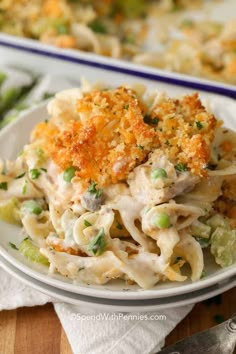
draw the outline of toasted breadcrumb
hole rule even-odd
[[[172,162],[180,162],[186,164],[193,174],[202,176],[206,174],[204,168],[210,157],[210,145],[213,140],[217,122],[213,114],[207,112],[201,102],[197,93],[192,95],[183,97],[182,99],[172,99],[165,97],[160,101],[156,105],[152,110],[151,115],[152,119],[158,119],[158,136],[160,143],[160,147],[167,155]]]
[[[158,148],[164,152],[173,163],[184,163],[193,174],[200,175],[206,175],[205,167],[210,157],[210,145],[213,139],[216,120],[212,114],[208,113],[201,103],[197,94],[190,95],[178,100],[165,97],[153,107],[149,114],[147,106],[143,103],[134,90],[122,86],[116,89],[104,90],[96,90],[85,93],[77,102],[77,111],[81,120],[70,120],[64,123],[62,127],[55,126],[53,122],[41,123],[36,127],[33,133],[33,139],[40,140],[49,155],[62,170],[74,165],[76,169],[76,176],[86,187],[92,179],[101,187],[127,179],[129,172],[146,160],[150,152]]]

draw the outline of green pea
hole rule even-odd
[[[68,168],[64,171],[63,178],[66,182],[71,182],[72,179],[75,175],[76,169],[72,166]]]
[[[161,229],[166,229],[170,227],[170,220],[169,216],[165,213],[161,213],[157,215],[155,220],[154,222],[154,226],[155,226]]]
[[[23,203],[23,208],[27,209],[29,212],[34,214],[37,215],[41,214],[41,213],[43,210],[39,204],[33,200],[28,200]]]
[[[156,179],[162,178],[166,178],[167,176],[167,175],[166,171],[162,168],[156,168],[158,169],[154,169],[151,173],[151,178],[155,180]]]

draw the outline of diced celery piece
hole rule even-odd
[[[119,11],[120,11],[127,17],[137,17],[142,16],[145,12],[146,7],[145,5],[145,1],[143,0],[133,0],[125,1],[117,0],[114,2],[115,8]]]
[[[4,111],[13,107],[14,104],[20,95],[21,93],[21,89],[19,88],[11,88],[7,90],[1,95],[0,104],[0,111]]]
[[[30,239],[25,239],[20,243],[19,250],[20,253],[31,261],[33,262],[40,263],[40,264],[48,266],[49,264],[49,262],[47,258],[41,254],[38,248],[38,247],[35,246]]]
[[[229,230],[222,227],[217,227],[215,231],[213,233],[211,237],[211,252],[215,258],[217,264],[218,264],[222,267],[226,267],[232,265],[234,258],[236,255],[236,230]]]
[[[19,214],[18,202],[17,198],[12,198],[12,199],[0,202],[0,220],[12,224],[20,225],[21,224]]]
[[[216,228],[221,227],[225,229],[231,230],[228,222],[222,215],[218,214],[217,214],[215,215],[209,219],[208,219],[206,223],[214,230],[216,230]]]
[[[1,72],[0,73],[0,87],[2,85],[5,80],[6,80],[7,76],[5,73]]]
[[[191,225],[191,234],[196,237],[209,238],[211,233],[211,228],[210,226],[203,223],[197,220]]]

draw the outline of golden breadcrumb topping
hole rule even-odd
[[[77,110],[81,120],[70,120],[61,127],[55,126],[52,122],[40,123],[34,130],[33,139],[41,140],[44,148],[57,165],[63,170],[72,166],[76,168],[76,176],[86,187],[91,180],[97,182],[100,187],[126,180],[130,171],[145,161],[150,151],[160,148],[174,164],[183,163],[193,174],[202,175],[206,174],[204,167],[210,158],[210,144],[213,139],[216,120],[212,114],[208,113],[202,105],[197,94],[190,95],[178,100],[164,97],[154,106],[148,115],[148,109],[134,90],[122,86],[116,89],[104,90],[96,90],[84,93],[82,98],[77,101]]]
[[[160,147],[167,155],[171,161],[176,163],[180,162],[189,168],[193,174],[200,175],[205,175],[204,167],[210,158],[210,145],[213,140],[217,121],[216,120],[213,114],[208,113],[202,104],[197,93],[192,95],[183,97],[182,99],[172,99],[165,97],[160,101],[156,105],[152,110],[151,115],[151,119],[158,121],[157,125],[158,129],[158,136],[160,143]]]

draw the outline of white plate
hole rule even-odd
[[[216,284],[201,290],[187,294],[171,297],[147,300],[114,300],[91,297],[68,292],[54,287],[39,281],[29,276],[20,270],[16,268],[10,263],[0,256],[0,266],[5,269],[8,273],[32,288],[52,297],[57,301],[61,301],[80,306],[92,308],[98,311],[119,312],[139,312],[156,311],[184,306],[196,303],[220,294],[236,286],[236,275],[230,278],[220,284]]]
[[[150,299],[174,296],[194,291],[211,286],[227,279],[236,273],[236,265],[223,269],[217,266],[211,257],[206,257],[206,267],[207,277],[196,282],[175,283],[171,282],[157,284],[153,289],[147,290],[140,289],[136,286],[127,286],[121,281],[111,282],[103,286],[90,286],[83,284],[76,284],[66,278],[59,275],[49,276],[45,267],[30,263],[21,256],[18,252],[11,249],[8,245],[9,241],[18,244],[20,239],[19,232],[19,228],[2,222],[0,222],[1,233],[0,242],[0,253],[6,260],[25,273],[40,281],[64,290],[84,295],[110,299]],[[25,143],[27,143],[30,132],[36,123],[47,118],[46,105],[42,105],[37,108],[30,111],[12,124],[3,129],[0,135],[0,147],[1,157],[10,159],[15,157],[22,148]],[[234,112],[236,111],[236,102],[228,98],[211,95],[211,108],[220,118],[224,118],[226,125],[230,127],[235,128]],[[109,75],[103,79],[109,81]],[[176,88],[172,87],[172,94]],[[178,88],[178,94],[180,89]]]

